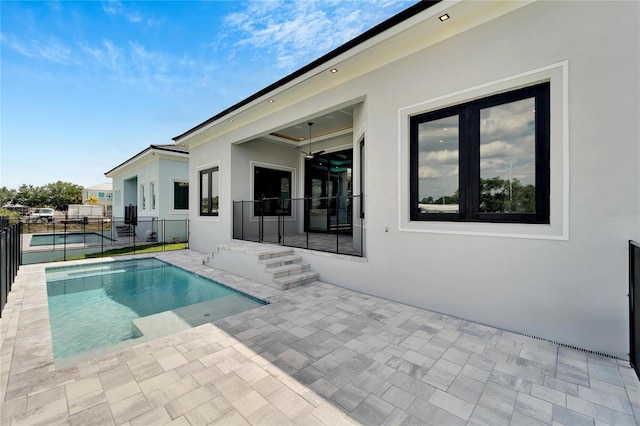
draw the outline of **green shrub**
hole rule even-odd
[[[9,224],[12,225],[17,223],[20,221],[20,217],[19,213],[0,208],[0,216],[8,217],[9,219]]]

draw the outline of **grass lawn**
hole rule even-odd
[[[98,253],[86,254],[69,257],[65,260],[74,260],[122,255],[132,254],[138,254],[158,252],[163,252],[163,244],[165,251],[188,249],[188,243],[155,243],[153,244],[141,245],[135,247],[135,253],[132,246],[115,249],[107,250],[102,253]]]

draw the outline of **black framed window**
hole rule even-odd
[[[188,210],[189,192],[189,183],[182,181],[173,181],[173,210]]]
[[[410,162],[411,220],[465,221],[549,224],[549,196],[550,192],[549,167],[550,131],[549,82],[410,117]]]
[[[219,200],[219,167],[215,167],[207,170],[200,171],[200,216],[218,216]]]
[[[280,215],[291,216],[291,204],[292,172],[288,171],[255,166],[254,169],[254,200],[265,200],[263,201],[254,203],[254,215],[275,216]]]

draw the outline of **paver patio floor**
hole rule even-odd
[[[299,424],[304,425],[378,424],[491,425],[513,424],[616,425],[640,423],[640,383],[628,362],[570,348],[318,282],[284,292],[202,265],[203,254],[187,251],[159,254],[160,258],[270,302],[269,305],[69,366],[56,368],[52,353],[43,265],[22,266],[1,319],[1,424],[6,425],[36,424],[111,425]]]

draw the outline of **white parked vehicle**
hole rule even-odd
[[[52,222],[55,214],[55,210],[51,208],[37,208],[33,210],[34,211],[30,215],[32,219],[43,222]]]

